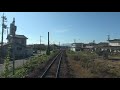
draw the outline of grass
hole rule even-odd
[[[72,70],[71,73],[74,74],[74,77],[81,78],[91,78],[89,77],[94,78],[119,78],[120,76],[120,62],[118,61],[103,60],[99,59],[97,54],[96,53],[86,52],[75,52],[77,53],[73,52],[73,54],[71,51],[67,51],[68,58],[69,62],[69,64]]]
[[[120,59],[120,56],[118,55],[113,55],[109,56],[109,59]]]
[[[109,59],[120,59],[120,53],[111,53],[113,54],[109,55]]]
[[[53,52],[49,55],[44,55],[46,54],[43,55],[35,56],[31,58],[29,58],[31,59],[27,61],[24,65],[19,67],[15,69],[15,73],[13,76],[12,71],[12,70],[9,71],[7,76],[9,77],[7,78],[24,78],[25,76],[26,75],[33,71],[35,69],[42,63],[46,62],[47,61],[57,53],[58,52]],[[2,73],[0,77],[5,78],[4,74]]]
[[[86,69],[81,66],[79,61],[75,61],[75,60],[69,58],[68,63],[71,69],[70,74],[71,74],[73,78],[89,78],[93,76],[93,75],[90,71]]]

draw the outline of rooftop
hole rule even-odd
[[[26,36],[22,35],[15,35],[15,38],[19,38],[28,39]],[[11,37],[13,36],[9,35],[7,35]],[[8,40],[8,37],[7,38]]]
[[[108,40],[109,42],[114,41],[120,41],[120,39],[115,39],[111,40]]]
[[[26,36],[22,35],[15,35],[15,37],[20,38],[24,38],[28,39]]]

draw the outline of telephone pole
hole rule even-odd
[[[13,21],[10,25],[10,31],[13,30],[14,32],[14,34],[12,34],[13,41],[12,42],[12,54],[13,66],[13,76],[15,73],[15,46],[14,48],[15,44],[15,33],[16,29],[15,22],[15,18],[13,18]],[[11,28],[12,27],[14,28]]]
[[[74,39],[74,43],[76,43],[76,39]]]
[[[48,55],[50,55],[50,51],[49,42],[49,31],[48,33],[48,45],[46,53]]]
[[[41,37],[43,36],[40,36],[40,55],[41,53]]]
[[[79,38],[79,42],[80,44],[80,40]]]
[[[106,35],[108,36],[108,42],[110,39],[110,35]]]
[[[13,39],[12,50],[13,62],[13,75],[15,74],[15,70],[14,72],[15,66],[15,57],[14,53],[15,55],[14,48],[14,34],[12,37]]]
[[[53,42],[53,52],[55,49],[55,42]]]
[[[59,43],[59,50],[60,48],[60,41]]]
[[[4,29],[8,28],[6,27],[8,26],[3,23],[8,21],[6,21],[7,19],[5,15],[4,17],[4,12],[2,18],[1,16],[2,20],[2,31],[1,44],[1,59],[3,56],[3,35]]]

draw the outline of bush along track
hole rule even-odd
[[[7,53],[7,56],[5,57],[4,66],[4,72],[1,74],[6,78],[7,78],[9,74],[9,68],[10,62],[9,64],[10,58],[10,52],[11,46],[9,45]]]
[[[31,58],[29,59],[31,60],[29,60],[22,66],[15,68],[15,72],[14,76],[12,70],[8,70],[6,67],[6,73],[2,73],[1,76],[1,78],[7,78],[5,77],[10,78],[23,78],[28,74],[34,70],[42,63],[46,62],[55,55],[58,51],[54,51],[56,52],[53,52],[49,55],[44,55],[46,54],[42,55],[35,56]],[[7,59],[7,63],[9,62],[7,58],[6,61]],[[9,65],[5,65],[7,66]]]

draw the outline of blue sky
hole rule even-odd
[[[76,38],[76,42],[84,42],[82,43],[92,42],[94,39],[97,43],[100,42],[105,42],[108,34],[111,36],[111,39],[118,38],[120,38],[120,12],[4,12],[4,13],[8,20],[7,21],[9,22],[5,23],[9,26],[13,19],[13,17],[15,17],[17,29],[16,34],[21,34],[26,36],[27,38],[28,36],[27,44],[35,44],[40,43],[40,34],[42,37],[42,43],[47,44],[47,32],[51,33],[50,34],[50,42],[51,44],[54,43],[58,44],[59,42],[64,43],[72,43]],[[4,33],[4,40],[6,43],[6,33]],[[0,42],[1,40],[1,29],[0,30]],[[3,12],[0,12],[0,16],[2,16]],[[2,19],[0,21],[2,24]],[[1,23],[0,25],[0,27],[1,27]]]

